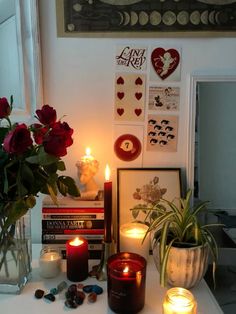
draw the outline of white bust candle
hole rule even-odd
[[[149,254],[149,248],[150,244],[149,237],[148,235],[143,243],[142,242],[144,237],[149,227],[145,225],[140,223],[128,223],[126,224],[121,225],[120,230],[120,251],[136,253],[142,256],[147,259],[147,258]]]
[[[61,269],[61,260],[62,258],[58,251],[53,249],[47,248],[46,248],[41,251],[39,262],[40,274],[40,275],[45,278],[53,278],[57,276],[60,273]]]

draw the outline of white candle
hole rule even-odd
[[[136,253],[142,256],[147,259],[147,258],[149,254],[149,247],[150,245],[149,239],[148,235],[143,243],[142,242],[144,237],[149,227],[145,225],[140,223],[129,223],[127,224],[121,225],[120,230],[120,251]]]
[[[188,290],[183,288],[177,287],[168,290],[165,297],[163,304],[163,314],[196,314],[197,312],[197,304],[192,293]]]
[[[60,273],[61,269],[61,255],[55,250],[45,249],[41,251],[41,253],[39,261],[40,275],[45,278],[53,278],[57,276]]]

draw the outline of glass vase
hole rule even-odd
[[[32,246],[31,243],[31,216],[29,210],[28,213],[15,222],[16,223],[8,228],[9,231],[3,236],[4,229],[0,227],[1,236],[0,259],[0,293],[11,294],[20,294],[24,286],[25,286],[31,275]]]

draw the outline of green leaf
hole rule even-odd
[[[67,176],[59,176],[57,182],[58,189],[61,194],[65,196],[68,194],[72,196],[76,197],[80,196],[80,193],[78,188],[75,182],[71,177]]]
[[[57,163],[57,169],[61,171],[65,171],[66,170],[65,163],[61,160],[60,159]]]
[[[132,215],[135,220],[138,216],[139,212],[139,211],[140,210],[132,210]]]
[[[53,163],[56,163],[57,162],[59,158],[52,155],[50,155],[45,152],[43,147],[40,147],[38,152],[39,164],[43,166],[49,165]]]
[[[26,158],[26,161],[31,164],[39,164],[39,157],[36,155],[32,155],[34,156],[30,156]]]
[[[12,225],[13,224],[24,215],[26,214],[29,209],[28,205],[27,207],[27,202],[24,200],[19,200],[15,202],[14,202],[11,207],[10,212],[9,210],[8,216],[3,227],[5,231],[10,225]]]
[[[4,127],[0,127],[0,141],[2,144],[5,137],[9,130],[8,128]]]

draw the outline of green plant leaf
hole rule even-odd
[[[65,176],[59,176],[57,182],[58,189],[62,195],[66,196],[68,194],[72,196],[76,197],[80,196],[80,193],[78,188],[75,182],[71,177]]]
[[[43,166],[46,166],[57,162],[58,161],[58,157],[56,157],[52,155],[50,155],[45,152],[43,147],[40,147],[38,152],[39,164]]]

